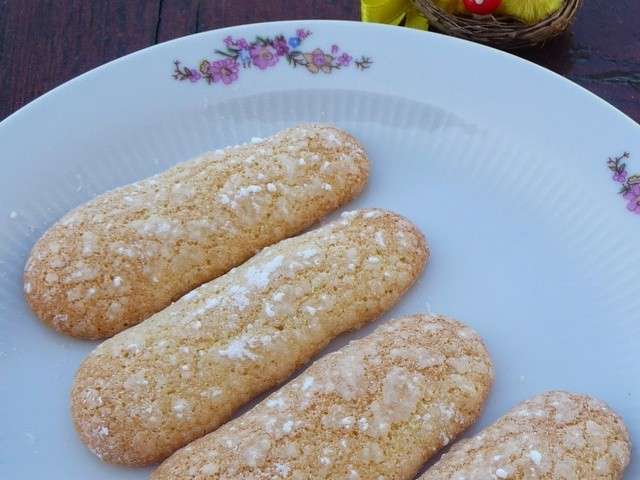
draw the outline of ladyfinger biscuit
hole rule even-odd
[[[385,480],[410,480],[427,459],[477,419],[492,383],[493,371],[489,355],[477,334],[458,322],[439,316],[416,315],[390,322],[373,333],[319,360],[298,378],[286,385],[248,412],[177,452],[163,463],[151,476],[152,480],[212,479],[236,479],[255,480],[284,478],[294,480],[334,479]]]
[[[475,437],[458,443],[419,480],[473,480],[500,479],[523,480],[528,479],[551,480],[610,480],[621,479],[630,458],[630,443],[627,431],[621,419],[603,403],[590,397],[558,391],[543,394],[524,402]]]
[[[66,334],[89,339],[105,338],[145,319],[195,287],[221,275],[268,245],[298,233],[358,194],[365,185],[368,174],[367,155],[355,139],[345,132],[329,126],[305,125],[285,130],[266,140],[205,154],[155,176],[104,194],[69,213],[47,231],[34,247],[25,268],[24,276],[26,297],[33,310],[45,323]]]
[[[82,440],[105,461],[131,465],[144,465],[162,460],[178,448],[218,427],[239,407],[251,398],[281,382],[316,354],[335,336],[369,322],[396,303],[421,272],[428,255],[424,237],[413,225],[398,215],[378,210],[362,210],[344,214],[342,219],[326,226],[267,248],[244,264],[221,277],[198,288],[158,314],[103,343],[83,363],[77,375],[72,394],[72,414]]]

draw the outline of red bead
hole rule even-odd
[[[468,11],[474,14],[484,15],[493,13],[501,4],[501,0],[464,0],[464,5]]]

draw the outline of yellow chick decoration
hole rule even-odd
[[[503,0],[496,13],[509,16],[514,17],[526,24],[534,24],[543,20],[562,7],[564,0]]]
[[[481,15],[492,14],[503,15],[513,17],[526,24],[534,24],[543,20],[561,8],[565,0],[436,0],[436,4],[445,11],[455,14],[462,14],[469,13]]]
[[[443,10],[450,13],[459,14],[464,14],[468,12],[464,4],[463,0],[437,0],[437,5]]]

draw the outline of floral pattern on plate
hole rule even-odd
[[[189,80],[194,83],[203,80],[209,84],[218,83],[228,85],[238,80],[241,69],[256,67],[261,70],[266,70],[277,65],[284,58],[288,64],[294,67],[303,67],[313,74],[323,73],[328,74],[343,68],[354,67],[361,71],[368,69],[373,63],[371,58],[364,56],[355,59],[348,53],[341,50],[339,46],[335,44],[328,50],[317,48],[306,51],[300,48],[307,38],[311,35],[311,31],[304,29],[297,29],[295,34],[287,38],[282,34],[271,37],[265,37],[257,36],[251,43],[244,38],[234,38],[228,35],[224,40],[225,49],[214,50],[219,58],[203,59],[197,67],[183,66],[181,60],[174,61],[173,78],[179,81]]]
[[[610,157],[608,161],[608,167],[613,173],[612,179],[616,182],[622,184],[621,190],[619,192],[627,202],[627,209],[632,212],[640,215],[640,174],[629,176],[627,169],[626,160],[630,159],[630,154],[626,152],[621,155],[616,157]]]

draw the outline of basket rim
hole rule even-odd
[[[411,0],[417,9],[422,12],[433,26],[444,33],[504,48],[519,48],[541,43],[563,32],[572,22],[583,0],[566,0],[561,8],[542,21],[532,24],[526,24],[510,16],[497,16],[493,15],[479,16],[469,16],[452,14],[443,10],[431,0]]]

